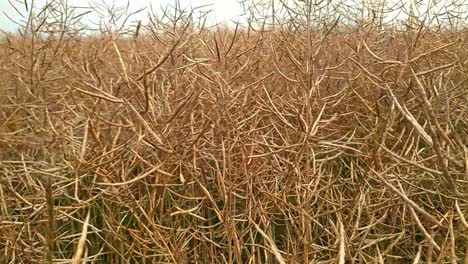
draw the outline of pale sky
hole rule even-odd
[[[212,22],[226,22],[239,20],[243,12],[241,5],[238,0],[178,0],[183,8],[197,7],[207,5],[212,5],[205,8],[213,10],[210,16]],[[149,6],[152,5],[154,11],[160,11],[160,6],[164,7],[168,5],[174,5],[176,0],[60,0],[66,2],[71,6],[76,6],[87,7],[90,3],[103,2],[110,3],[114,2],[118,6],[125,6],[128,1],[130,1],[130,9],[135,10],[146,7],[148,7],[148,9],[131,18],[132,21],[139,20],[145,21],[148,12],[150,11]],[[418,1],[420,6],[418,10],[423,13],[415,13],[416,15],[420,14],[424,14],[428,5],[433,7],[433,11],[445,13],[449,17],[453,17],[448,11],[452,9],[457,12],[464,10],[461,14],[465,13],[463,20],[468,22],[468,1],[464,0],[424,0]],[[29,2],[34,1],[39,6],[49,0],[0,0],[0,29],[12,31],[16,28],[14,24],[6,18],[5,13],[14,19],[18,19],[20,17],[17,13],[10,5],[9,1],[18,3],[19,10],[24,11],[23,2]],[[88,15],[86,21],[91,20],[95,22],[98,20],[96,15]],[[386,0],[386,2],[395,2],[408,4],[411,1],[391,0]],[[389,18],[401,16],[394,13],[399,10],[394,10],[394,12],[387,14]],[[460,4],[459,7],[449,4],[456,1]],[[346,3],[353,3],[354,0],[345,0]],[[293,0],[280,0],[287,2],[296,2]],[[437,16],[439,19],[443,16]],[[266,2],[272,0],[265,0]]]
[[[237,0],[179,0],[182,7],[197,7],[207,5],[212,5],[205,8],[213,10],[210,17],[215,21],[220,22],[233,20],[237,21],[239,17],[243,12],[241,6]],[[9,16],[15,19],[19,17],[10,4],[8,0],[0,0],[0,29],[12,30],[16,26],[6,18],[5,13]],[[150,3],[155,11],[159,11],[161,6],[174,5],[175,0],[130,0],[130,7],[133,11],[147,6],[149,12]],[[102,0],[68,0],[68,4],[71,6],[83,6],[81,7],[89,6],[89,3],[96,2],[102,2]],[[128,0],[114,0],[114,3],[118,6],[126,6]],[[134,19],[143,19],[147,17],[147,13],[146,10],[141,13]],[[46,0],[36,0],[35,2],[39,4],[46,2]],[[17,5],[22,7],[20,10],[25,10],[20,4]],[[9,1],[13,2],[16,0],[11,0]],[[105,1],[110,3],[113,1]],[[26,1],[30,3],[30,0]]]

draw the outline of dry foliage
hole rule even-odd
[[[132,37],[107,34],[90,37],[6,36],[0,52],[0,263],[233,263],[452,263],[468,263],[468,141],[468,51],[466,30],[449,31],[421,26],[413,30],[390,30],[368,23],[352,29],[333,24],[327,29],[300,31],[282,28],[199,28],[182,19],[158,30],[156,22],[145,28],[139,24]]]

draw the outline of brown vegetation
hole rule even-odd
[[[389,263],[453,263],[468,262],[468,199],[468,123],[468,51],[466,31],[446,32],[425,27],[412,31],[391,31],[364,24],[356,29],[335,28],[303,32],[280,29],[268,30],[180,27],[161,33],[143,27],[137,37],[98,36],[94,37],[37,39],[17,36],[3,39],[0,53],[0,263],[71,262],[86,259],[91,263]]]

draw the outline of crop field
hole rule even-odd
[[[0,263],[414,263],[468,263],[468,30],[464,27],[432,26],[414,17],[399,27],[371,18],[347,24],[339,17],[316,24],[297,15],[292,19],[279,18],[268,24],[266,19],[244,24],[205,26],[187,10],[175,9],[145,23],[132,24],[124,29],[111,21],[97,33],[86,34],[73,22],[81,17],[68,10],[47,7],[27,14],[19,32],[0,34]],[[122,20],[132,15],[117,9],[111,11]]]

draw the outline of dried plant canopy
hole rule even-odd
[[[244,20],[215,25],[207,6],[185,10],[180,3],[137,10],[106,1],[93,1],[89,7],[72,6],[66,1],[10,1],[13,12],[4,15],[17,25],[17,31],[0,33],[0,263],[414,263],[468,263],[468,38],[466,1],[323,1],[242,0]]]

